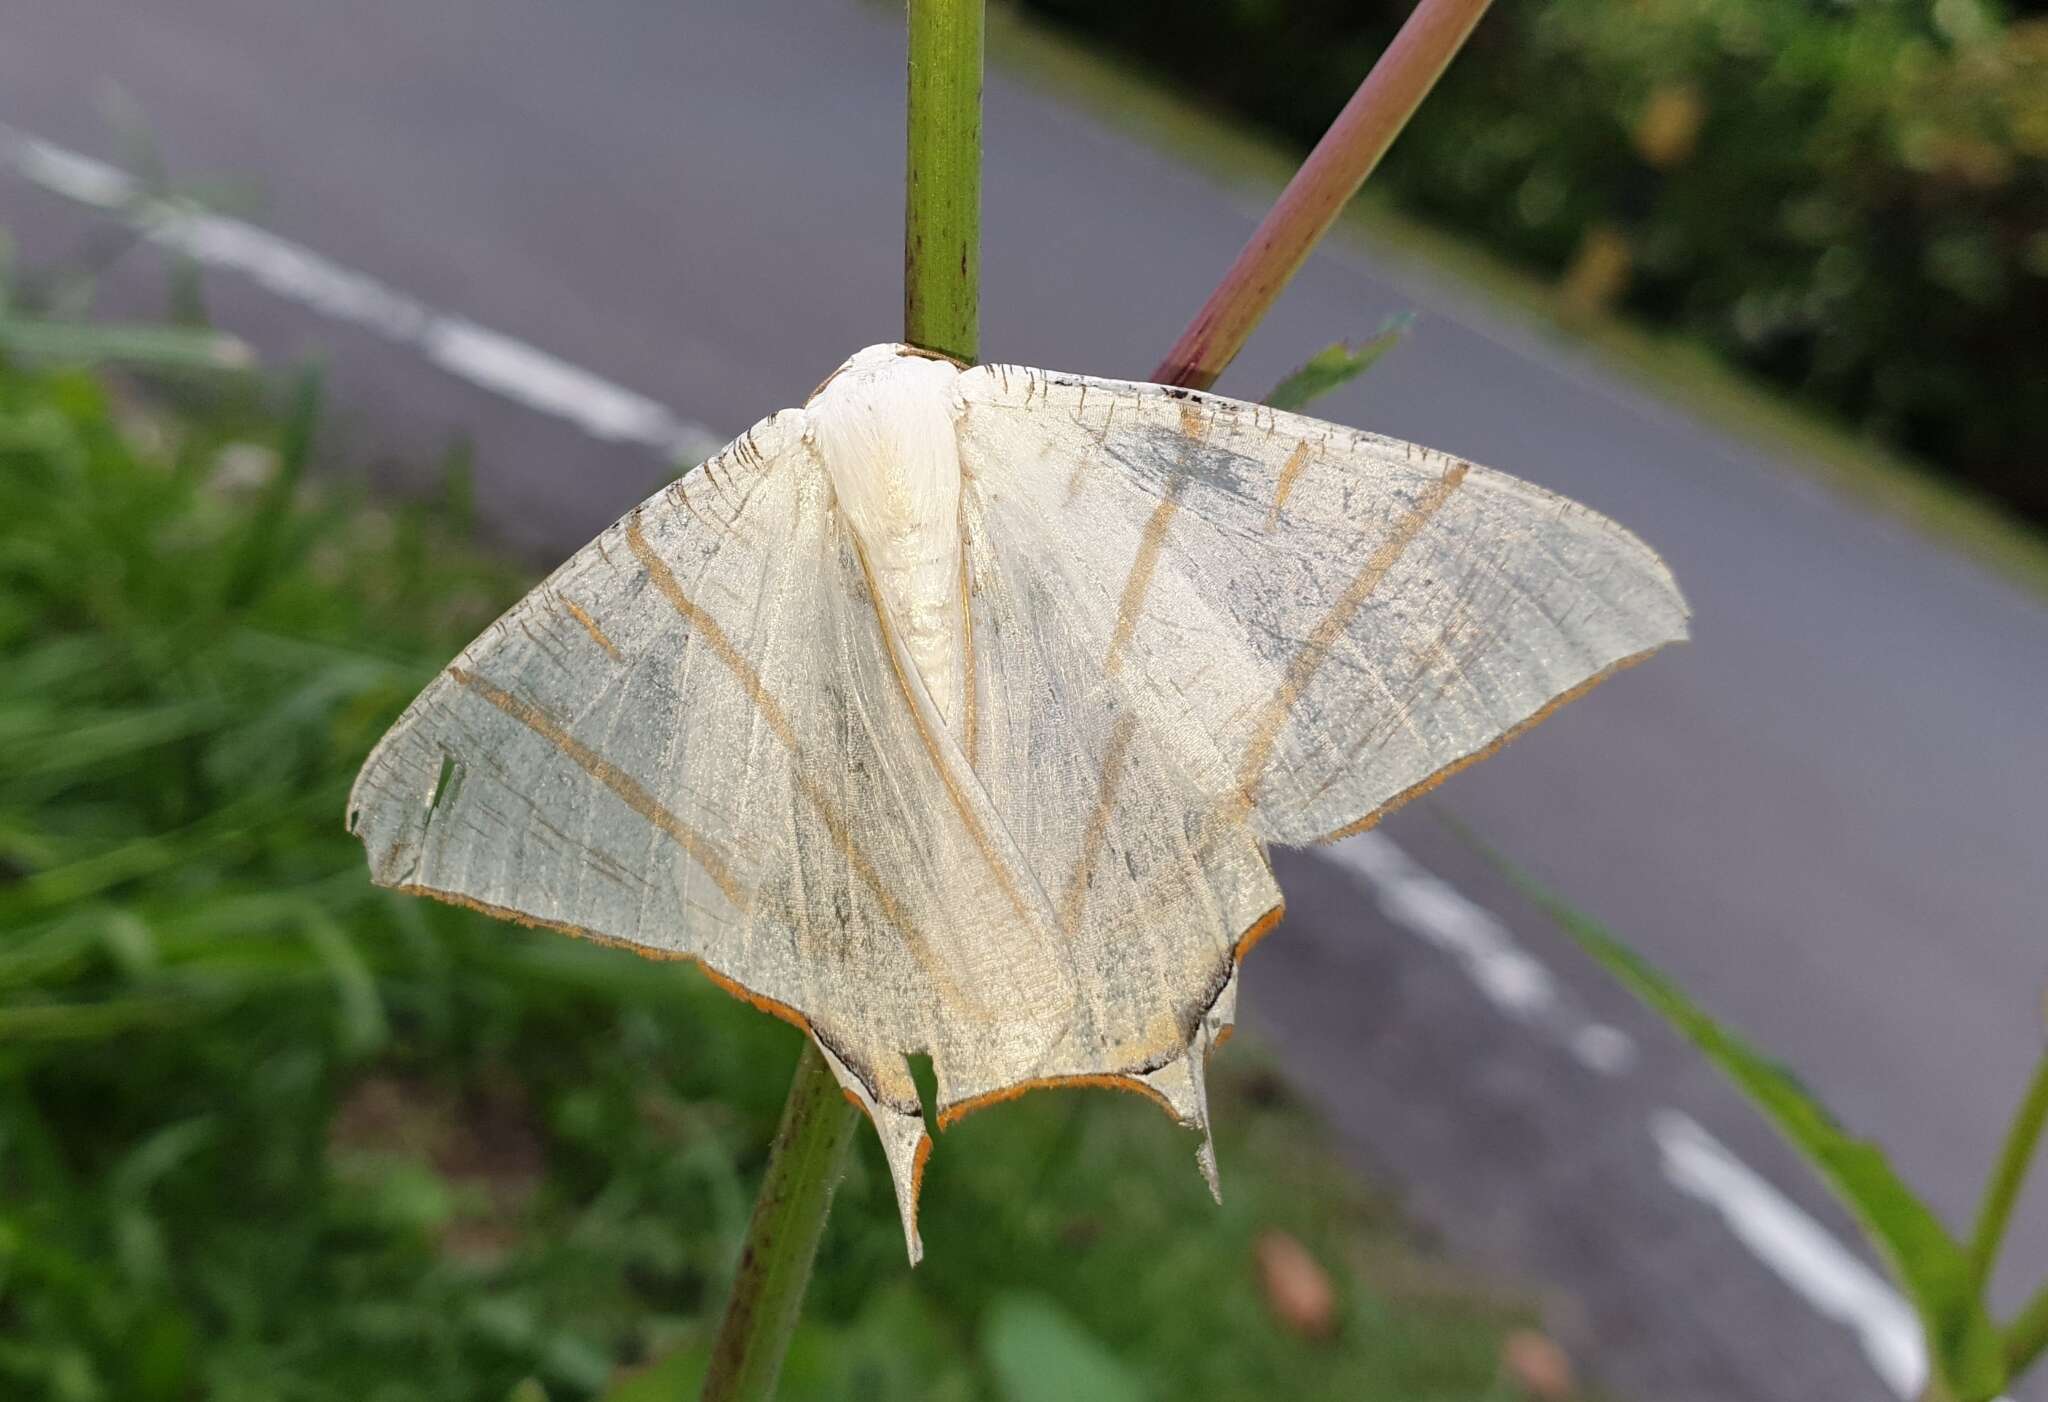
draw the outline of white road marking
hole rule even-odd
[[[111,166],[0,125],[0,154],[27,179],[67,198],[128,218],[153,240],[206,264],[234,270],[284,299],[415,348],[449,374],[608,441],[639,444],[678,461],[696,461],[722,447],[724,436],[676,415],[658,403],[509,336],[427,307],[371,278],[243,221],[150,196],[131,176]],[[1854,1330],[1875,1372],[1902,1398],[1916,1397],[1926,1374],[1926,1354],[1917,1319],[1905,1300],[1814,1220],[1681,1111],[1662,1108],[1650,1123],[1672,1185],[1714,1208],[1738,1239],[1820,1313]],[[1384,834],[1374,831],[1338,843],[1330,853],[1368,881],[1388,918],[1457,960],[1487,999],[1516,1020],[1548,1028],[1585,1067],[1606,1076],[1622,1075],[1636,1064],[1635,1042],[1617,1027],[1576,1019],[1550,970],[1518,945],[1506,924],[1418,865]]]
[[[1927,1355],[1918,1317],[1903,1296],[1804,1211],[1680,1110],[1661,1108],[1652,1114],[1649,1130],[1661,1153],[1665,1176],[1675,1188],[1711,1207],[1750,1252],[1821,1315],[1853,1331],[1874,1371],[1901,1398],[1917,1398],[1927,1373]],[[1509,926],[1415,862],[1385,834],[1374,829],[1332,846],[1329,855],[1364,878],[1387,918],[1458,961],[1481,992],[1507,1015],[1551,1034],[1581,1064],[1604,1077],[1625,1074],[1636,1062],[1636,1044],[1624,1031],[1579,1015],[1555,977],[1515,940]]]
[[[1914,1310],[1900,1294],[1790,1200],[1682,1111],[1666,1108],[1652,1115],[1650,1130],[1662,1153],[1665,1175],[1677,1188],[1713,1208],[1736,1236],[1819,1312],[1854,1331],[1871,1366],[1899,1398],[1918,1398],[1927,1376],[1927,1357],[1921,1327]]]
[[[445,316],[434,319],[420,339],[429,359],[451,373],[543,413],[568,420],[594,437],[609,441],[645,444],[693,462],[716,452],[726,440],[697,425],[680,425],[665,407],[526,344],[461,319]]]
[[[1503,1011],[1523,1022],[1540,1022],[1557,1016],[1563,1006],[1559,988],[1547,968],[1518,945],[1509,929],[1494,916],[1415,863],[1382,832],[1369,831],[1328,848],[1330,856],[1364,876],[1372,886],[1387,917],[1459,961],[1478,988]]]
[[[1606,1076],[1619,1076],[1634,1068],[1636,1057],[1635,1041],[1625,1032],[1606,1023],[1589,1023],[1578,1030],[1569,1041],[1572,1054],[1587,1068]]]
[[[208,265],[235,271],[273,294],[332,319],[367,329],[389,340],[416,349],[441,369],[493,394],[571,424],[596,438],[648,448],[667,460],[691,465],[721,448],[727,437],[679,416],[657,402],[512,337],[434,309],[372,278],[244,221],[154,196],[121,169],[0,125],[0,157],[31,182],[69,199],[123,217],[153,241]]]

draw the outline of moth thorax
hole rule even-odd
[[[965,632],[960,525],[961,476],[955,424],[959,410],[953,365],[900,352],[896,347],[874,347],[855,356],[820,389],[807,407],[814,440],[833,482],[840,513],[857,539],[881,608],[948,726],[964,714]]]

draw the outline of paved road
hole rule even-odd
[[[1411,308],[1421,319],[1401,351],[1323,412],[1516,471],[1613,514],[1662,550],[1695,603],[1697,642],[1617,681],[1446,788],[1435,801],[1638,942],[1701,998],[1783,1056],[1959,1221],[2036,1047],[2048,970],[2048,608],[1902,529],[1837,502],[1798,475],[1369,249],[1343,248],[1313,260],[1222,389],[1256,396],[1304,350]],[[0,122],[104,159],[120,155],[96,99],[114,86],[134,101],[175,172],[236,177],[260,196],[252,221],[440,310],[478,321],[726,432],[802,394],[852,347],[893,335],[898,317],[902,36],[891,9],[783,0],[746,5],[419,0],[339,6],[260,0],[73,0],[10,14],[0,46]],[[1583,966],[1422,804],[1378,842],[1285,862],[1293,916],[1247,973],[1248,1011],[1357,1150],[1400,1176],[1460,1250],[1569,1287],[1580,1304],[1560,1322],[1620,1389],[1648,1399],[1883,1397],[1881,1310],[1843,1307],[1757,1231],[1686,1125],[1732,1150],[1838,1234],[1847,1228],[1733,1097]],[[989,87],[985,347],[988,356],[1104,374],[1143,374],[1241,242],[1255,215],[1215,180],[999,74]],[[356,451],[414,453],[460,428],[477,438],[491,525],[539,554],[577,545],[654,483],[648,453],[509,402],[387,340],[226,274],[213,283],[218,312],[272,355],[327,358]],[[94,239],[92,215],[3,177],[0,212],[33,260]],[[2008,1302],[2048,1269],[2048,1192],[2026,1201],[2001,1283]],[[1517,1012],[1486,979],[1520,959],[1550,982],[1549,1002]],[[112,294],[132,307],[161,291],[160,274],[131,261]]]

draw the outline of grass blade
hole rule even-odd
[[[297,377],[280,434],[276,465],[245,525],[226,592],[226,603],[233,609],[246,604],[278,571],[284,561],[280,539],[312,453],[322,402],[322,382],[317,374],[309,371]]]
[[[171,370],[243,371],[255,367],[256,358],[251,348],[239,338],[205,328],[164,325],[121,325],[48,320],[26,320],[0,317],[0,351],[27,359],[86,365],[119,363]]]
[[[1490,858],[1584,950],[1698,1048],[1765,1115],[1852,1211],[1912,1300],[1925,1328],[1931,1361],[1956,1395],[1964,1400],[1994,1398],[2007,1377],[1999,1333],[1975,1289],[1968,1253],[1930,1208],[1897,1173],[1879,1145],[1846,1132],[1822,1103],[1788,1072],[1696,1005],[1670,980],[1601,925],[1492,852]]]

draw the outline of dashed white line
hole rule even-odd
[[[1381,832],[1370,830],[1329,849],[1330,856],[1367,878],[1388,918],[1456,959],[1486,997],[1507,1014],[1526,1022],[1544,1022],[1561,1015],[1561,991],[1548,969],[1519,946],[1502,921],[1421,867]]]
[[[1927,1355],[1917,1316],[1904,1298],[1798,1206],[1680,1110],[1661,1108],[1652,1114],[1649,1127],[1670,1184],[1710,1207],[1754,1256],[1822,1315],[1851,1329],[1877,1376],[1900,1398],[1917,1398],[1927,1373]],[[1363,877],[1389,920],[1457,960],[1480,991],[1503,1012],[1554,1037],[1579,1063],[1604,1076],[1624,1075],[1636,1063],[1636,1044],[1624,1031],[1580,1014],[1551,972],[1517,942],[1507,924],[1419,865],[1384,834],[1375,829],[1328,848],[1330,856]]]
[[[1603,1023],[1588,1023],[1571,1036],[1569,1045],[1574,1056],[1589,1069],[1605,1076],[1619,1076],[1634,1068],[1636,1057],[1635,1041],[1622,1030]]]
[[[273,294],[332,319],[367,329],[395,343],[411,346],[443,370],[489,392],[568,423],[598,439],[646,447],[669,461],[692,464],[718,450],[727,439],[705,426],[680,417],[657,402],[514,338],[430,307],[368,276],[244,221],[154,196],[121,169],[0,125],[0,156],[26,179],[54,193],[125,218],[155,242],[205,264],[237,272]]]
[[[200,262],[240,272],[266,290],[329,318],[357,325],[399,342],[419,341],[436,319],[425,306],[375,281],[244,221],[161,201],[141,200],[131,191],[99,207],[123,211],[154,240]],[[22,166],[31,181],[48,172],[47,151],[33,148],[33,156]],[[64,170],[75,174],[82,157],[66,156]],[[102,189],[106,182],[95,178],[91,186]]]
[[[565,419],[595,437],[609,441],[644,444],[694,462],[716,451],[725,441],[700,426],[680,424],[665,407],[522,342],[457,317],[434,317],[419,339],[428,358],[449,372],[542,413]]]
[[[1651,1132],[1661,1151],[1666,1178],[1680,1190],[1712,1207],[1736,1236],[1823,1315],[1838,1321],[1855,1333],[1870,1364],[1887,1386],[1901,1398],[1918,1398],[1927,1376],[1927,1355],[1918,1317],[1900,1294],[1778,1190],[1683,1112],[1666,1108],[1652,1115]]]

